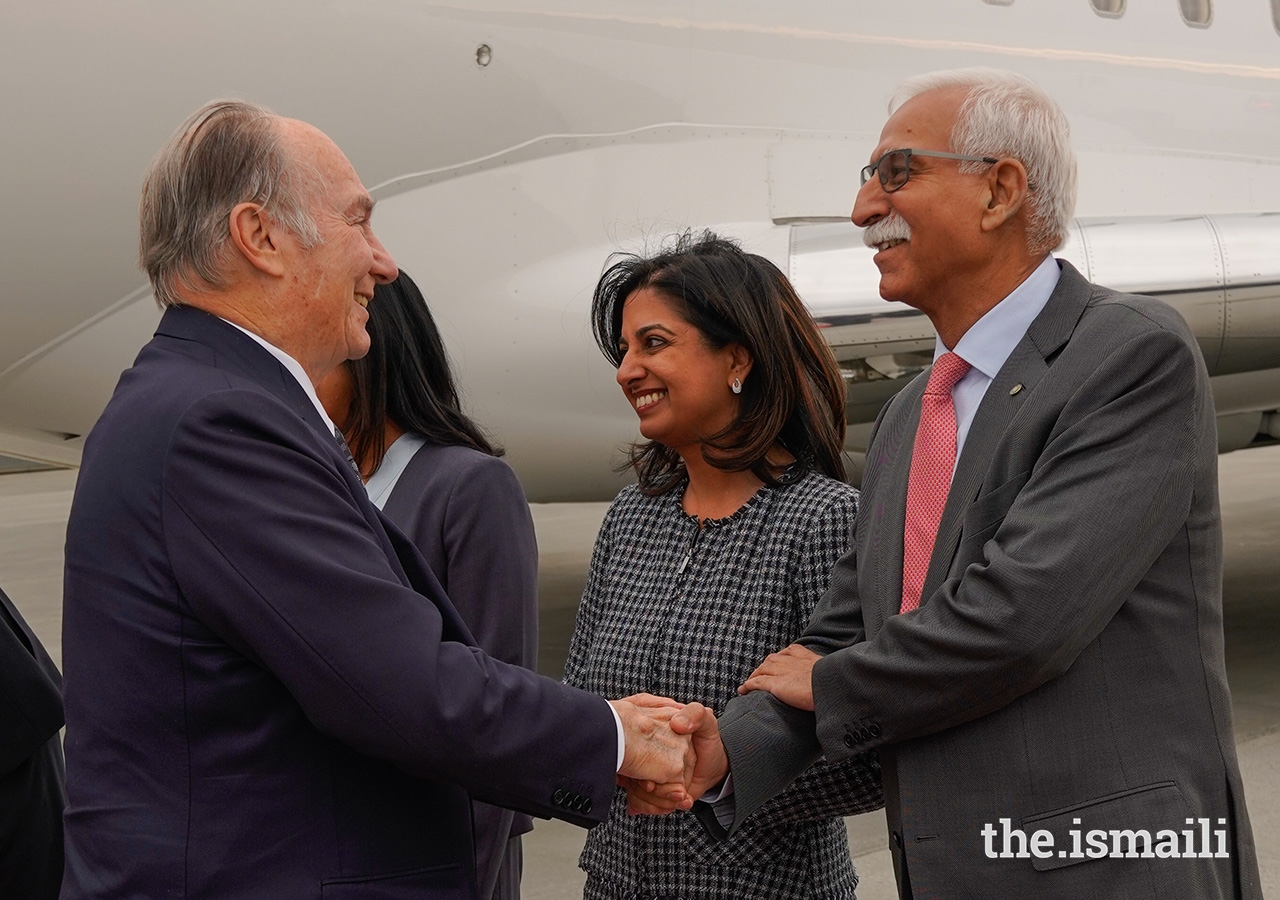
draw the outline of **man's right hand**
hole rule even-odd
[[[684,782],[682,791],[672,784],[656,783],[652,780],[630,779],[620,780],[628,794],[628,811],[633,814],[661,815],[680,809],[689,809],[693,802],[713,787],[723,781],[728,772],[728,760],[718,734],[718,726],[713,712],[699,703],[690,703],[671,716],[669,726],[675,734],[691,736],[695,759],[694,767]]]
[[[609,701],[617,713],[623,726],[625,744],[623,764],[618,774],[620,783],[631,781],[644,781],[664,786],[670,802],[686,804],[685,809],[692,804],[692,798],[688,797],[686,786],[693,780],[695,768],[694,741],[689,735],[676,733],[670,726],[670,720],[682,709],[678,702],[642,695],[631,698]]]

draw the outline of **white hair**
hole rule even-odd
[[[320,233],[308,209],[321,184],[315,168],[293,158],[283,145],[278,117],[262,106],[233,100],[218,100],[204,105],[185,121],[152,161],[143,186],[140,207],[140,261],[150,279],[156,301],[163,307],[182,305],[181,287],[191,291],[226,288],[231,210],[241,202],[259,203],[263,211],[297,236],[305,247],[320,243]]]
[[[1027,171],[1029,194],[1028,249],[1036,253],[1057,250],[1066,240],[1076,202],[1077,172],[1075,155],[1071,147],[1068,120],[1058,104],[1031,80],[1014,72],[978,67],[922,74],[902,82],[889,103],[890,115],[916,95],[936,90],[961,89],[967,92],[951,135],[951,151],[966,155],[1009,157],[1019,160]],[[982,163],[961,163],[961,172],[980,171]]]

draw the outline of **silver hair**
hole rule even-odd
[[[997,69],[979,67],[929,73],[908,79],[900,85],[889,103],[890,115],[911,98],[937,89],[961,89],[967,91],[951,135],[951,151],[967,155],[1004,156],[1020,160],[1027,172],[1029,191],[1028,249],[1036,253],[1055,251],[1065,243],[1075,207],[1077,190],[1077,168],[1067,119],[1059,105],[1031,80],[1019,74]],[[983,163],[961,163],[961,172],[981,171]]]
[[[282,141],[278,117],[263,106],[235,100],[215,100],[202,106],[179,128],[152,161],[143,186],[140,207],[140,263],[149,276],[157,303],[162,307],[183,305],[180,288],[193,292],[228,287],[227,270],[230,247],[230,212],[240,202],[256,203],[270,217],[296,235],[305,247],[320,244],[320,233],[308,210],[321,182],[315,169],[294,158]]]

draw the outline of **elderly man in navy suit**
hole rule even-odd
[[[421,557],[372,505],[312,387],[336,365],[367,352],[366,309],[376,283],[394,279],[397,268],[370,228],[373,202],[339,148],[315,128],[239,102],[215,102],[195,113],[154,160],[143,190],[141,256],[165,314],[86,442],[67,534],[64,625],[67,776],[65,898],[181,897],[256,898],[470,898],[475,891],[468,793],[489,803],[587,825],[604,818],[618,774],[679,781],[691,762],[687,739],[671,734],[668,708],[607,701],[491,659],[480,652]]]

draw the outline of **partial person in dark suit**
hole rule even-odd
[[[481,429],[463,412],[444,345],[428,306],[415,284],[403,270],[393,282],[377,285],[369,311],[370,351],[362,358],[345,362],[317,385],[317,393],[329,416],[343,432],[374,504],[414,542],[481,648],[493,658],[533,670],[537,665],[537,546],[532,518],[520,481]],[[522,861],[520,836],[533,828],[531,817],[473,800],[472,811],[481,899],[519,900]]]
[[[1051,99],[1021,75],[964,69],[910,80],[896,96],[852,212],[881,272],[881,294],[926,312],[938,333],[934,364],[883,409],[870,443],[854,542],[801,641],[760,665],[720,722],[737,804],[734,827],[820,753],[834,761],[874,748],[881,756],[893,858],[902,897],[1258,898],[1259,873],[1234,745],[1222,634],[1222,546],[1213,401],[1201,352],[1183,318],[1163,303],[1094,286],[1050,253],[1065,240],[1075,201],[1075,167],[1065,116]],[[699,738],[703,780],[718,776],[709,722]]]
[[[63,865],[62,813],[65,803],[63,758],[59,732],[64,722],[61,694],[61,676],[47,652],[7,595],[0,589],[0,897],[28,900],[51,900],[59,895]]]
[[[687,753],[668,727],[671,709],[601,699],[498,661],[481,652],[419,553],[375,508],[314,393],[314,384],[343,361],[367,352],[366,310],[376,285],[396,278],[396,266],[371,230],[372,199],[337,146],[317,129],[248,104],[227,101],[208,104],[189,119],[154,160],[143,188],[141,256],[165,315],[87,438],[68,525],[64,590],[64,641],[68,807],[63,897],[473,898],[476,892],[468,794],[528,813],[588,824],[608,813],[617,774],[684,779]]]

